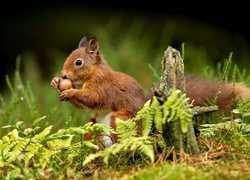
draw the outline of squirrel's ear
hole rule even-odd
[[[79,43],[78,48],[86,47],[88,43],[87,40],[86,36],[85,38],[84,36]]]
[[[95,38],[91,38],[88,43],[87,50],[87,51],[92,54],[95,53],[93,54],[97,53],[98,49],[99,51],[99,44],[96,38],[94,37]]]

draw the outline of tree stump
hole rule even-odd
[[[161,62],[162,68],[162,73],[160,81],[160,85],[159,87],[161,94],[162,92],[161,100],[167,99],[167,98],[174,90],[178,89],[183,93],[181,94],[186,94],[185,86],[184,65],[183,61],[181,57],[180,52],[170,46],[169,46],[165,52]],[[167,146],[174,146],[176,150],[182,154],[182,152],[193,154],[191,155],[197,154],[200,152],[198,147],[193,125],[191,120],[188,125],[188,129],[186,133],[183,133],[181,129],[181,123],[179,119],[178,119],[173,122],[166,124],[163,129],[162,134]]]

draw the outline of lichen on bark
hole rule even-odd
[[[179,89],[182,94],[186,94],[185,85],[184,67],[184,63],[182,59],[179,51],[169,46],[164,53],[161,64],[162,66],[162,73],[160,81],[159,89],[162,93],[161,101],[167,98],[174,90]],[[193,154],[197,154],[200,152],[198,147],[193,125],[191,120],[189,121],[188,128],[187,132],[182,132],[180,119],[176,119],[176,120],[165,125],[162,132],[165,141],[167,146],[174,146],[177,151],[182,152]]]

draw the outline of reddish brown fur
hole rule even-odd
[[[216,102],[216,106],[217,104],[220,112],[229,111],[232,106],[234,97],[239,98],[241,97],[244,101],[248,101],[250,97],[250,89],[248,88],[244,85],[240,83],[222,83],[221,88],[220,86],[220,82],[218,81],[207,80],[203,79],[190,75],[186,77],[186,91],[187,97],[189,97],[194,106],[199,106],[210,105],[208,101],[209,99],[210,101],[214,100],[216,94],[219,90],[218,98]]]
[[[74,89],[66,90],[60,93],[59,99],[62,101],[67,100],[77,108],[83,108],[87,107],[94,110],[109,110],[113,111],[110,120],[110,126],[116,130],[115,118],[119,118],[125,120],[132,118],[136,115],[137,111],[141,109],[145,102],[144,89],[135,79],[128,75],[111,69],[107,62],[99,51],[99,45],[96,39],[92,38],[89,42],[83,38],[79,45],[79,47],[71,53],[65,62],[62,71],[62,78],[68,78],[72,81]],[[52,80],[51,84],[54,88],[58,88],[58,82],[62,79],[57,77]],[[76,60],[81,60],[84,64],[77,66],[76,64]],[[111,135],[115,142],[117,142],[117,135]],[[141,127],[138,127],[138,133],[141,133]],[[87,134],[84,138],[91,138]],[[96,120],[90,119],[94,122]]]

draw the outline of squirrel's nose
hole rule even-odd
[[[63,79],[67,79],[67,74],[65,70],[62,70],[61,75],[61,76]]]

